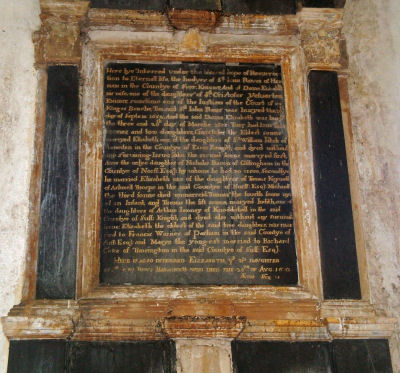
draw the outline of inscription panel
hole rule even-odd
[[[287,137],[282,79],[280,65],[235,65],[196,63],[162,64],[110,63],[105,66],[104,87],[104,137],[101,236],[101,261],[100,282],[108,284],[236,284],[296,285],[298,280]]]

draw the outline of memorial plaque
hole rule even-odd
[[[104,133],[101,238],[101,282],[108,284],[233,284],[296,285],[298,280],[287,136],[281,68],[271,64],[232,65],[201,63],[153,64],[140,63],[110,63],[105,66],[104,85]]]

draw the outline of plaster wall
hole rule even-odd
[[[400,142],[400,2],[396,0],[348,0],[345,8],[344,29],[349,57],[350,78],[349,83],[351,110],[362,204],[362,218],[365,234],[369,276],[372,300],[380,312],[400,319]],[[395,372],[400,372],[400,332],[398,324],[391,342],[391,351]]]
[[[29,205],[28,196],[33,148],[34,120],[34,105],[36,85],[36,76],[33,64],[34,60],[34,54],[32,40],[32,32],[40,26],[38,0],[24,0],[12,1],[0,0],[0,156],[0,173],[1,177],[0,190],[0,316],[5,316],[11,307],[20,302],[27,240],[27,220]],[[0,323],[0,373],[7,372],[8,343],[1,330]]]

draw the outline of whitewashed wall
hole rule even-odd
[[[367,249],[369,273],[373,301],[382,312],[400,319],[400,0],[347,0],[345,11],[345,25],[344,29],[350,62],[350,98],[362,200],[362,210]],[[400,333],[397,326],[397,331],[391,341],[395,372],[400,373]]]
[[[366,238],[370,281],[372,285],[372,298],[382,312],[400,318],[400,11],[400,2],[396,0],[347,0],[345,11],[345,30],[350,58],[350,84],[351,106],[361,190],[363,219]],[[12,306],[19,303],[22,285],[27,236],[28,195],[33,147],[34,119],[34,101],[36,85],[36,77],[33,65],[33,47],[30,34],[39,27],[39,9],[38,0],[0,0],[0,208],[0,316],[6,315]],[[400,333],[398,330],[391,342],[395,373],[400,373]],[[6,373],[8,345],[0,330],[0,373]]]
[[[0,178],[0,316],[6,315],[12,306],[19,303],[23,281],[24,261],[27,237],[28,195],[33,147],[34,121],[34,101],[36,86],[36,76],[33,65],[34,57],[31,33],[40,26],[38,0],[18,0],[14,1],[0,0]],[[7,372],[8,343],[0,329],[0,373]]]

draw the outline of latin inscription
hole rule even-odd
[[[287,138],[282,80],[280,67],[275,65],[236,65],[193,63],[171,64],[132,64],[112,63],[105,66],[104,95],[104,135],[102,199],[101,282],[113,284],[242,284],[297,285],[297,266]]]

